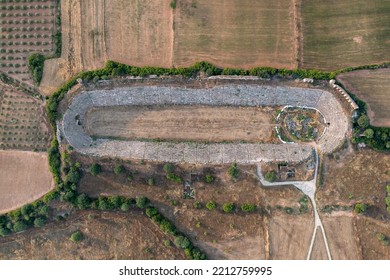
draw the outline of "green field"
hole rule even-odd
[[[346,1],[332,0],[327,1],[321,0],[302,0],[302,13],[303,28],[302,32],[303,40],[303,51],[302,64],[303,68],[327,70],[334,70],[350,66],[355,66],[385,62],[390,60],[390,1],[386,0],[372,0],[368,1],[360,0],[350,0]]]

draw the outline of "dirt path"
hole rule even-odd
[[[293,185],[296,187],[309,197],[312,203],[314,214],[314,228],[311,242],[307,257],[308,261],[310,259],[312,254],[317,232],[319,229],[322,233],[323,239],[325,244],[326,252],[329,260],[332,259],[325,231],[320,218],[318,212],[315,199],[316,185],[318,175],[319,159],[318,153],[315,149],[316,164],[315,171],[315,175],[312,181],[297,181],[277,182],[271,183],[265,180],[264,176],[263,176],[260,162],[257,166],[257,171],[260,182],[263,186],[268,187],[276,187],[286,185]]]

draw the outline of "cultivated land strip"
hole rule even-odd
[[[261,161],[283,161],[300,162],[311,155],[312,146],[305,144],[215,144],[181,143],[142,141],[122,141],[106,139],[94,139],[86,133],[84,127],[86,112],[93,107],[120,106],[171,105],[198,105],[221,106],[279,106],[290,105],[300,107],[310,107],[317,108],[324,116],[328,125],[327,131],[318,142],[318,147],[322,153],[330,153],[342,144],[348,129],[348,119],[345,115],[340,104],[332,94],[323,90],[302,88],[258,86],[228,85],[230,86],[218,86],[210,89],[188,89],[176,87],[140,87],[120,88],[112,90],[103,90],[84,92],[74,98],[64,116],[59,128],[66,141],[78,152],[89,155],[115,157],[126,159],[138,159],[168,162],[206,163],[219,164],[236,162],[241,163],[255,163]]]

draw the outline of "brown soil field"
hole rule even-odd
[[[29,230],[20,234],[7,237],[0,240],[0,259],[39,259],[59,260],[70,259],[87,259],[106,260],[113,259],[117,260],[126,259],[143,259],[147,260],[152,259],[185,259],[183,251],[178,249],[174,246],[165,246],[163,241],[169,239],[166,235],[144,215],[139,211],[133,210],[127,213],[115,212],[102,212],[84,211],[73,214],[65,221],[48,223],[45,227]],[[77,230],[81,231],[85,237],[80,243],[75,243],[70,240],[70,235]]]
[[[321,219],[326,233],[329,247],[331,253],[332,259],[337,260],[356,260],[362,258],[361,253],[361,247],[357,235],[356,226],[355,222],[356,218],[352,213],[348,213],[338,212],[331,215],[322,215]]]
[[[386,206],[384,200],[386,195],[385,186],[390,182],[390,175],[385,174],[390,170],[389,154],[382,153],[367,149],[352,151],[348,149],[343,150],[323,159],[324,168],[323,172],[324,180],[316,195],[317,203],[320,208],[326,205],[352,205],[358,202],[363,202],[374,206],[378,213],[386,215]]]
[[[390,229],[388,220],[386,221],[381,221],[377,220],[367,217],[363,216],[359,216],[356,220],[356,230],[358,238],[362,248],[362,252],[361,252],[363,259],[368,260],[390,260],[390,245],[385,245],[380,242],[377,237],[378,232],[384,234],[390,241]]]
[[[359,98],[367,103],[368,107],[368,114],[371,124],[375,126],[390,127],[390,96],[389,92],[390,84],[390,69],[380,69],[378,70],[368,70],[356,71],[338,75],[336,79],[343,84],[347,90],[355,95]]]
[[[20,151],[0,151],[0,213],[4,213],[32,202],[40,198],[54,188],[54,184],[52,175],[49,171],[48,161],[46,153],[39,153]]]
[[[309,250],[311,238],[313,233],[314,219],[312,214],[294,215],[290,215],[282,213],[276,213],[271,216],[269,223],[269,227],[268,231],[270,252],[270,258],[276,260],[280,259],[285,260],[292,260],[294,259],[303,260],[307,258],[307,254]]]
[[[295,47],[293,9],[293,2],[288,0],[266,1],[234,0],[216,0],[212,1],[202,0],[186,0],[177,2],[174,20],[174,66],[187,66],[199,61],[208,61],[220,67],[249,68],[257,66],[266,66],[290,68],[294,68],[296,64],[295,57]]]
[[[327,260],[328,258],[323,236],[322,232],[320,228],[317,228],[313,247],[312,252],[310,258],[312,260]]]
[[[53,55],[55,46],[53,36],[56,31],[55,21],[56,13],[56,0],[50,0],[43,2],[24,2],[20,1],[12,3],[3,1],[0,4],[0,57],[1,71],[6,73],[12,77],[33,86],[33,81],[30,76],[27,61],[28,55],[32,53],[41,53],[45,55]]]
[[[40,151],[44,151],[48,148],[51,135],[51,131],[48,123],[45,109],[42,101],[20,92],[8,85],[2,84],[0,81],[0,149],[11,149]]]
[[[169,5],[170,0],[138,0],[134,1],[118,0],[103,1],[85,0],[61,1],[62,19],[62,40],[63,48],[61,58],[50,60],[45,63],[45,69],[40,89],[46,94],[50,94],[66,80],[83,70],[91,70],[101,68],[107,60],[113,60],[131,65],[142,66],[151,66],[172,67],[173,13]]]
[[[257,142],[270,142],[274,136],[273,130],[275,126],[272,114],[274,113],[274,109],[269,109],[250,107],[222,107],[200,106],[132,106],[128,107],[114,107],[94,108],[88,111],[86,117],[85,126],[86,130],[89,135],[101,138],[109,137],[127,139],[156,139],[178,141],[186,140],[208,142],[238,141]]]
[[[372,0],[368,6],[365,0],[341,1],[333,0],[329,1],[317,0],[302,0],[301,5],[303,48],[302,67],[308,69],[337,70],[345,67],[381,63],[390,60],[390,52],[388,51],[390,47],[390,4],[388,1],[376,0]]]
[[[183,185],[166,180],[162,165],[158,165],[145,162],[122,162],[127,170],[124,174],[116,175],[112,172],[114,165],[119,162],[101,158],[98,162],[102,165],[102,173],[96,176],[89,175],[89,171],[85,171],[79,187],[79,192],[84,192],[94,197],[101,195],[105,196],[118,195],[133,197],[144,195],[151,199],[152,203],[166,216],[173,221],[178,228],[189,236],[193,242],[208,254],[209,258],[216,259],[260,259],[269,258],[268,229],[268,209],[275,209],[275,216],[282,212],[275,207],[291,207],[297,210],[299,206],[298,200],[303,196],[299,191],[292,187],[272,188],[264,188],[259,184],[254,166],[239,166],[241,175],[237,182],[233,181],[227,174],[228,166],[205,166],[185,165],[175,166],[174,173],[187,180],[189,173],[193,173],[192,186],[195,190],[195,199],[183,199]],[[312,216],[305,213],[305,215],[284,215],[285,220],[292,220],[282,228],[274,228],[273,231],[284,230],[294,231],[296,216],[299,222],[301,217]],[[80,162],[84,170],[88,169],[92,162],[97,162],[97,159],[93,159],[73,153],[72,157],[74,161]],[[252,203],[258,205],[258,210],[253,213],[244,213],[239,209],[242,203]],[[227,202],[233,202],[236,206],[236,212],[228,214],[223,212],[220,207]],[[210,211],[205,208],[206,203],[211,200],[216,201],[217,209]],[[203,174],[212,174],[215,182],[208,184],[203,182]],[[196,209],[193,204],[196,200],[202,204],[201,209]],[[154,178],[155,184],[151,186],[146,183],[148,178]]]

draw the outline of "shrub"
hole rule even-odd
[[[166,164],[163,166],[163,170],[167,173],[173,173],[174,169],[174,166],[171,164]]]
[[[39,217],[35,219],[34,222],[34,226],[37,227],[43,227],[45,224],[46,220],[44,218],[40,217]]]
[[[235,209],[235,205],[232,203],[225,203],[224,205],[223,203],[222,210],[226,213],[230,213],[234,211]]]
[[[174,242],[177,247],[183,249],[191,248],[192,246],[191,241],[186,237],[182,235],[179,235],[175,238]]]
[[[87,195],[83,193],[83,194],[78,195],[75,202],[77,207],[80,209],[86,209],[90,207],[90,199]]]
[[[136,199],[136,206],[139,208],[143,209],[147,206],[148,202],[148,199],[146,197],[142,196],[138,196]]]
[[[388,194],[389,197],[390,195],[390,185],[387,185],[386,188],[386,190]],[[390,175],[390,174],[389,173],[389,175]]]
[[[215,202],[211,200],[212,201],[207,202],[206,207],[207,209],[211,211],[212,210],[216,208],[216,203]]]
[[[265,174],[265,179],[270,182],[274,182],[276,179],[276,172],[274,171],[270,171]]]
[[[155,185],[155,181],[154,178],[148,178],[147,180],[147,184],[150,186],[154,186]]]
[[[170,2],[170,6],[173,10],[174,9],[176,8],[177,0],[173,0]]]
[[[21,221],[17,221],[13,226],[13,231],[16,232],[20,232],[25,230],[29,227],[28,226],[25,222]]]
[[[42,54],[30,54],[28,58],[28,64],[30,72],[34,81],[37,85],[39,85],[41,81],[43,73],[43,70],[45,58]]]
[[[126,212],[130,209],[130,203],[126,202],[124,202],[123,204],[122,202],[121,208],[120,206],[121,211]]]
[[[174,234],[176,233],[176,229],[174,225],[168,220],[164,218],[161,218],[161,220],[159,224],[160,225],[160,229],[164,231],[165,233]]]
[[[357,121],[358,125],[362,128],[367,128],[369,125],[369,117],[368,119],[367,115],[361,115],[358,119]]]
[[[148,207],[145,212],[148,217],[150,218],[158,214],[158,210],[154,207]]]
[[[214,181],[214,177],[210,174],[206,174],[204,177],[204,181],[209,184],[213,182]]]
[[[165,239],[167,240],[164,240],[164,245],[168,247],[172,246],[171,245],[171,241],[169,239]]]
[[[79,242],[84,239],[84,236],[81,231],[76,231],[72,233],[70,239],[72,241],[76,243]]]
[[[196,200],[193,204],[193,207],[196,209],[201,209],[202,207],[202,206],[201,202],[197,201]]]
[[[166,176],[167,179],[174,182],[179,183],[183,182],[182,181],[181,177],[178,177],[180,176],[173,174],[175,173],[168,173]]]
[[[96,164],[91,165],[89,170],[91,174],[91,175],[95,176],[99,174],[100,172],[101,174],[101,166],[99,164],[95,163]]]
[[[240,174],[237,164],[238,163],[234,163],[229,167],[228,172],[229,176],[234,179],[238,179],[238,178]]]
[[[367,211],[368,207],[366,204],[362,203],[357,203],[356,205],[355,203],[354,209],[355,213],[365,213]]]
[[[245,203],[241,205],[241,210],[244,212],[252,212],[256,211],[256,205],[254,204],[249,203]]]
[[[3,237],[4,237],[10,234],[12,232],[7,228],[0,228],[0,236]]]
[[[365,130],[364,133],[365,137],[369,138],[367,139],[372,139],[374,137],[374,133],[373,129],[369,128]]]
[[[125,170],[124,166],[122,165],[116,165],[114,168],[114,172],[117,176],[118,175],[124,172]]]

